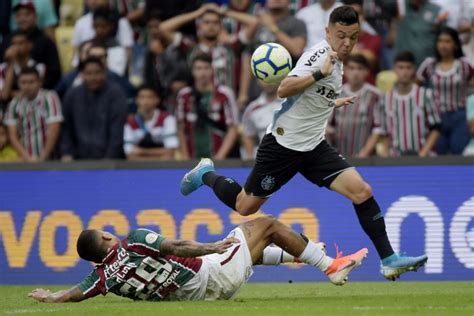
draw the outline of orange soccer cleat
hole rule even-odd
[[[340,252],[338,247],[336,244],[336,251],[337,255],[332,264],[324,271],[332,283],[336,285],[343,285],[347,282],[348,278],[348,274],[354,269],[359,266],[366,257],[368,253],[368,249],[364,248],[353,254],[346,256],[342,256],[342,252]]]

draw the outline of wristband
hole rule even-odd
[[[322,74],[321,70],[318,69],[318,70],[313,73],[312,75],[316,82],[317,81],[318,81],[326,77]]]

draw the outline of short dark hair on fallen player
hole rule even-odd
[[[78,238],[76,246],[77,251],[80,257],[85,260],[94,262],[98,263],[102,262],[103,258],[103,252],[100,247],[101,243],[100,234],[97,230],[85,230],[81,232]]]
[[[351,6],[347,5],[343,5],[333,10],[330,15],[329,22],[330,24],[334,24],[338,23],[344,25],[350,25],[354,24],[359,23],[359,18],[358,14]]]
[[[212,59],[210,55],[202,53],[195,56],[192,60],[192,64],[193,66],[195,62],[200,61],[205,62],[211,64],[212,64]]]
[[[137,94],[144,90],[151,91],[157,96],[159,97],[161,96],[159,91],[153,86],[149,84],[143,84],[137,88]]]
[[[21,69],[19,76],[20,77],[24,75],[34,75],[39,79],[40,79],[40,75],[38,71],[35,67],[26,67]]]
[[[416,60],[414,54],[410,51],[404,51],[399,53],[395,56],[394,63],[401,62],[406,62],[416,65]]]
[[[349,55],[346,61],[347,64],[351,62],[361,65],[368,69],[370,68],[370,66],[368,60],[361,54],[351,54],[353,55]]]
[[[344,3],[342,4],[349,5],[358,5],[363,6],[363,0],[346,0],[342,1]]]
[[[89,57],[82,61],[81,61],[79,65],[79,70],[83,72],[87,65],[91,64],[95,64],[99,65],[104,71],[106,66],[102,63],[101,59],[96,57]]]

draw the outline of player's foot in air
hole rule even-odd
[[[207,158],[202,158],[196,167],[184,175],[181,181],[180,188],[181,193],[186,196],[193,192],[203,185],[202,177],[206,173],[214,170],[214,164],[211,159]]]
[[[364,248],[353,254],[346,256],[342,256],[342,252],[339,252],[338,246],[336,249],[337,255],[332,264],[324,271],[332,283],[336,285],[343,285],[347,282],[349,273],[361,264],[363,260],[367,257],[368,253],[368,249]]]
[[[382,260],[382,264],[381,271],[384,276],[389,280],[394,281],[399,278],[401,274],[411,271],[415,271],[424,265],[428,261],[428,257],[425,255],[414,257],[405,256],[405,255],[394,254],[389,257]]]

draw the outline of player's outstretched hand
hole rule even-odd
[[[230,237],[225,239],[214,243],[213,245],[214,249],[214,253],[218,253],[221,254],[223,253],[234,244],[236,243],[240,243],[240,240],[236,238],[232,237]]]
[[[337,57],[337,52],[331,52],[326,58],[321,68],[321,74],[325,77],[331,75],[334,69],[334,64],[336,63]]]
[[[352,96],[348,97],[345,97],[336,99],[335,102],[335,107],[339,107],[349,105],[354,103],[357,98],[357,96]]]
[[[41,288],[37,288],[28,294],[28,297],[31,297],[36,300],[42,302],[44,302],[45,298],[49,296],[52,293],[48,290],[46,290]]]

